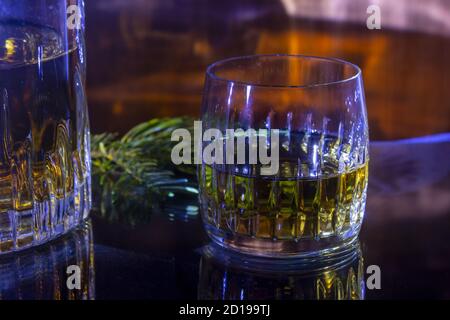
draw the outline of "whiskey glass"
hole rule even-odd
[[[354,64],[337,59],[294,55],[257,55],[227,59],[215,63],[207,68],[202,108],[202,129],[203,135],[210,129],[217,129],[222,133],[216,145],[225,145],[221,152],[215,151],[211,153],[213,162],[206,162],[204,156],[198,168],[202,217],[206,231],[212,240],[222,246],[245,253],[269,257],[311,257],[335,253],[352,244],[357,238],[364,216],[368,175],[368,126],[362,77],[360,68]],[[259,147],[278,153],[278,170],[269,174],[263,173],[267,163],[262,163]],[[228,130],[238,132],[245,140],[245,158],[236,154],[237,148],[228,148],[227,141],[236,139],[237,134],[230,134]],[[202,156],[216,138],[207,139],[203,137],[197,148]],[[253,161],[249,151],[258,143],[257,162]],[[273,151],[272,132],[279,136]],[[256,138],[252,140],[252,132],[256,132]]]
[[[0,254],[17,251],[46,242],[71,230],[87,218],[91,204],[90,175],[90,148],[89,125],[85,89],[86,65],[84,35],[84,2],[80,0],[36,0],[30,1],[2,0],[0,8]]]

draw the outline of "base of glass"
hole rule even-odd
[[[327,256],[341,253],[351,246],[357,241],[359,230],[351,230],[345,234],[338,236],[332,236],[324,238],[316,239],[282,240],[260,239],[253,237],[230,233],[226,233],[205,223],[206,231],[210,238],[217,244],[227,249],[250,255],[271,258],[311,258]]]
[[[91,197],[90,182],[76,186],[75,190],[64,198],[58,199],[54,197],[46,201],[40,202],[35,202],[32,209],[19,211],[13,210],[9,210],[5,212],[0,212],[0,255],[19,251],[42,244],[59,237],[67,233],[75,228],[88,218],[91,207]]]

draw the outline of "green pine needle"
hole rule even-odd
[[[184,193],[197,194],[197,189],[193,182],[195,175],[195,166],[175,166],[172,162],[170,157],[172,148],[176,142],[171,142],[171,135],[174,129],[185,128],[192,131],[193,119],[185,117],[169,118],[153,119],[138,125],[132,129],[120,139],[116,134],[106,133],[92,136],[91,145],[92,166],[94,187],[94,202],[102,215],[114,220],[126,210],[131,217],[130,210],[142,213],[145,208],[154,208],[157,203],[156,199],[169,193]]]

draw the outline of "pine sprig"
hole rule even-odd
[[[170,140],[173,130],[180,128],[192,129],[193,119],[184,118],[171,118],[153,119],[138,125],[132,129],[120,139],[116,134],[106,133],[92,136],[91,143],[91,149],[94,189],[94,202],[103,215],[115,220],[122,213],[127,211],[128,219],[131,215],[130,211],[137,210],[139,214],[147,208],[152,208],[157,204],[157,199],[169,193],[196,193],[197,189],[193,183],[195,168],[191,166],[174,166],[170,157],[174,143]]]

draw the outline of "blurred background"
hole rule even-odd
[[[376,140],[400,139],[450,131],[450,1],[444,0],[191,0],[87,0],[88,95],[90,106],[92,131],[96,133],[107,131],[124,133],[134,125],[153,117],[188,115],[199,116],[204,74],[207,65],[217,60],[238,55],[280,53],[313,55],[342,58],[357,64],[362,68],[365,84],[371,139]],[[366,9],[372,4],[378,5],[381,11],[381,30],[369,30],[366,23],[370,15]]]

